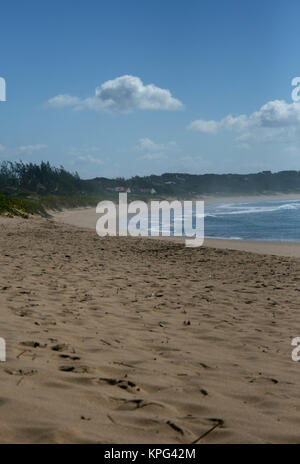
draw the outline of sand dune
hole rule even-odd
[[[0,443],[299,443],[298,433],[300,400],[298,383],[300,364],[291,360],[291,339],[300,335],[299,289],[300,263],[298,259],[211,248],[187,249],[181,244],[164,241],[127,238],[99,238],[95,232],[43,219],[26,220],[1,218],[0,335],[7,341],[7,362],[0,364],[1,393],[0,400]]]

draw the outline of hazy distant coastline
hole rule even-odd
[[[289,194],[296,192],[300,195],[300,171],[282,171],[274,173],[270,171],[264,171],[256,173],[242,174],[198,174],[176,173],[165,173],[160,175],[136,176],[127,179],[122,177],[114,178],[97,177],[90,179],[81,179],[77,172],[70,172],[62,167],[51,166],[49,162],[41,162],[40,164],[2,161],[0,165],[0,193],[11,195],[21,194],[25,195],[32,194],[64,196],[77,195],[99,195],[116,196],[121,192],[126,192],[134,195],[146,197],[157,196],[183,198],[192,198],[200,196],[213,197],[228,197],[260,195],[266,195]]]
[[[225,196],[215,194],[207,195],[203,195],[194,197],[193,200],[203,200],[206,204],[229,203],[240,203],[264,201],[276,201],[293,200],[300,199],[300,192],[291,193],[277,192],[276,193],[262,194],[245,195],[241,194],[231,195],[223,195]],[[186,198],[179,198],[180,201],[182,201]],[[170,200],[175,199],[174,197],[169,197]]]
[[[172,196],[168,196],[156,198],[155,196],[150,197],[148,201],[155,200],[161,200],[162,198],[169,201],[179,200],[180,201],[190,200],[197,201],[203,201],[207,204],[232,203],[244,203],[249,202],[270,201],[274,201],[295,200],[300,199],[300,192],[289,193],[281,192],[273,192],[275,193],[261,194],[256,193],[245,195],[241,193],[237,193],[236,195],[223,195],[219,194],[201,195],[197,195],[192,197],[178,196],[180,197]],[[128,194],[128,200],[129,202],[132,195]],[[116,197],[114,202],[118,203],[118,198]]]

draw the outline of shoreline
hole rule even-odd
[[[300,200],[300,192],[296,193],[290,193],[284,194],[284,193],[253,195],[236,195],[238,196],[231,195],[225,196],[211,195],[206,195],[196,199],[200,200],[204,200],[207,204],[232,203],[249,203],[263,201],[275,201],[296,200]]]
[[[243,251],[254,253],[289,257],[300,258],[300,242],[292,241],[263,241],[221,238],[206,237],[204,241],[204,247]],[[96,226],[96,222],[98,217],[95,212],[95,207],[79,207],[81,208],[66,209],[60,212],[50,212],[53,221],[78,227],[89,230],[91,229],[95,230]],[[273,201],[271,200],[282,201],[295,199],[300,199],[300,193],[296,194],[282,194],[270,195],[229,197],[221,197],[217,196],[206,198],[202,198],[207,204],[214,204],[230,202],[231,203],[238,203],[260,201]],[[184,243],[184,237],[147,236],[142,239],[165,240],[180,243]]]

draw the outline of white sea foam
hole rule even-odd
[[[207,233],[206,237],[217,238],[225,238],[233,240],[273,240],[294,241],[300,239],[299,223],[300,219],[300,199],[292,200],[253,202],[228,203],[213,205],[210,204],[205,207],[205,229]],[[162,217],[158,220],[151,223],[151,230],[153,233],[169,231],[169,223],[162,223]],[[172,220],[176,224],[182,221],[182,215],[175,214]],[[234,220],[234,217],[240,217],[239,221]]]
[[[209,213],[205,213],[207,217],[212,216],[218,216],[233,215],[242,214],[265,213],[278,211],[283,210],[296,210],[300,209],[300,204],[299,200],[295,201],[287,203],[281,204],[274,204],[274,202],[268,206],[265,201],[265,203],[261,205],[250,203],[241,203],[235,204],[233,203],[220,205],[213,207],[211,207]]]

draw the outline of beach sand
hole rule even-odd
[[[262,254],[292,257],[300,257],[300,242],[259,241],[255,241],[228,239],[219,239],[205,238],[205,246],[208,247],[245,251]],[[96,223],[99,216],[95,211],[95,207],[82,208],[68,209],[61,212],[50,213],[55,221],[63,224],[67,224],[87,229],[96,230]],[[149,237],[153,240],[162,240],[185,244],[184,238],[176,237],[163,237]],[[221,202],[221,200],[217,197],[214,198],[210,197],[210,202]],[[233,197],[225,197],[222,202],[227,202],[233,201]],[[248,201],[250,197],[240,197],[239,201]],[[275,196],[270,196],[265,198],[269,200]],[[257,201],[261,197],[255,197]],[[286,198],[280,197],[280,199],[288,199]],[[293,200],[296,196],[292,196]]]
[[[98,237],[95,231],[64,224],[60,215],[59,222],[42,218],[20,219],[0,218],[1,242],[0,301],[1,307],[0,334],[7,342],[7,362],[0,364],[0,443],[299,443],[300,404],[299,383],[300,364],[291,360],[291,339],[300,335],[300,260],[292,257],[267,255],[212,247],[186,248],[183,244],[162,240],[131,238]]]

